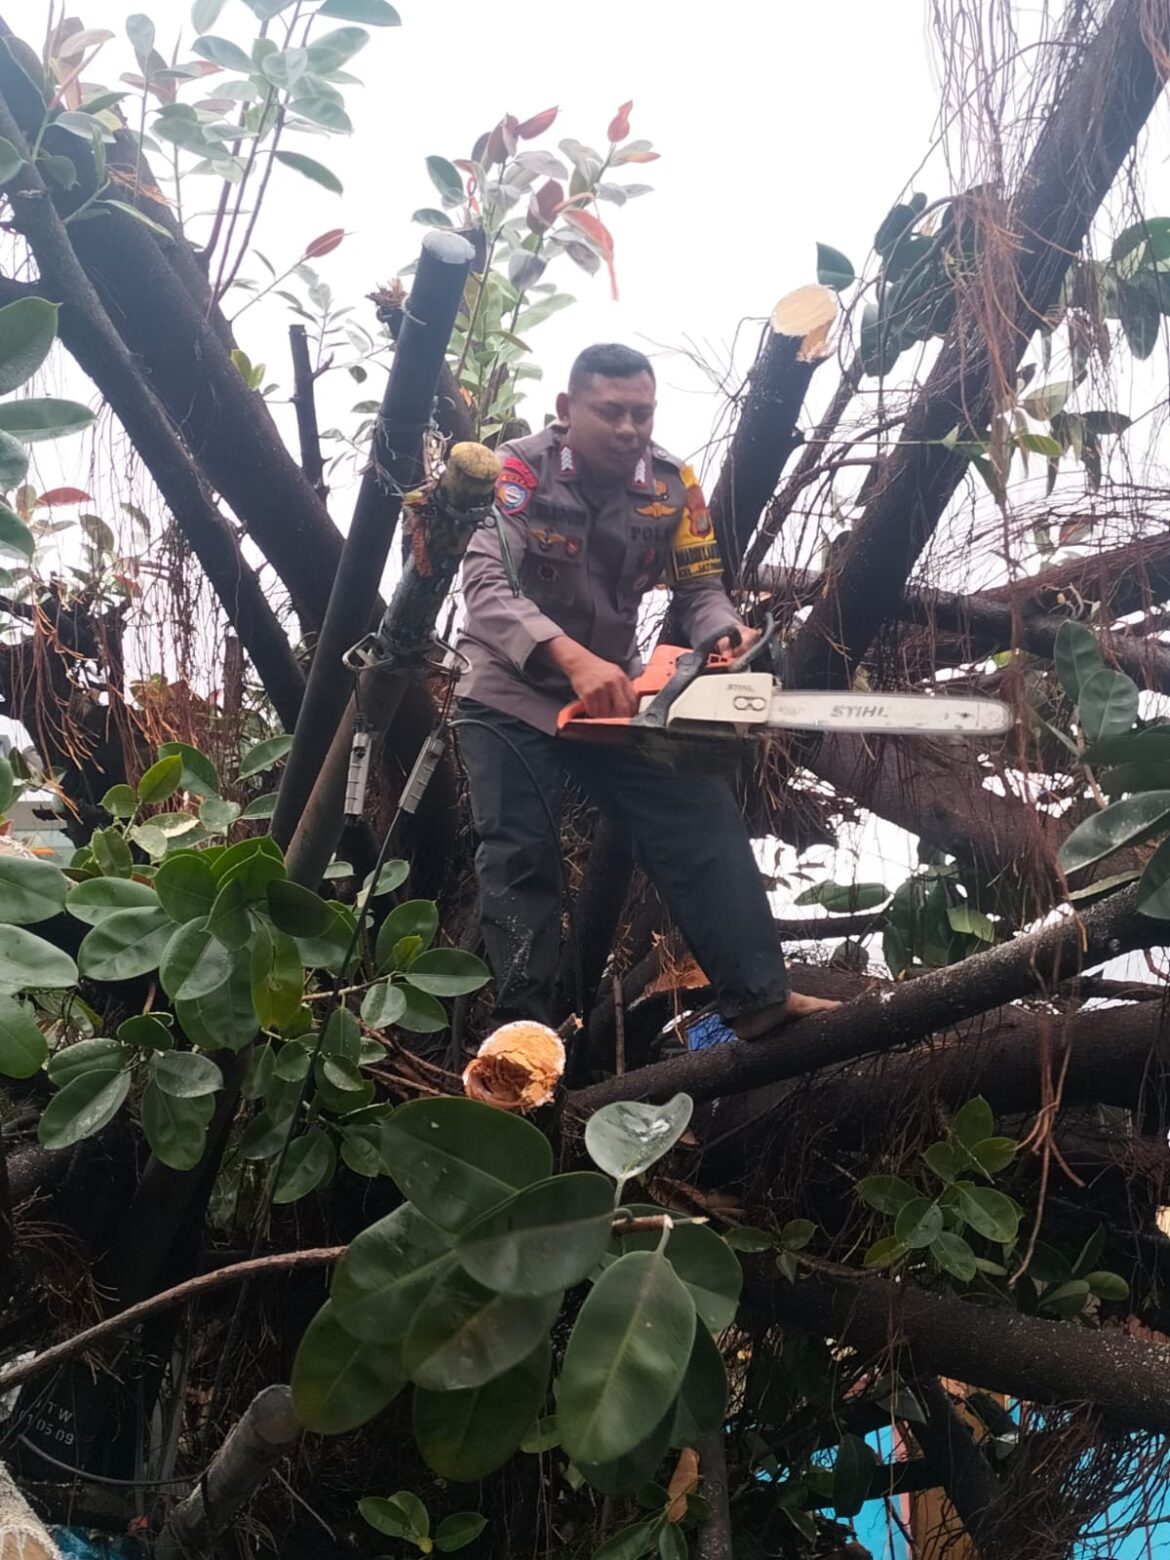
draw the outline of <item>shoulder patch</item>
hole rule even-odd
[[[513,454],[507,457],[501,469],[496,486],[496,498],[500,509],[507,515],[516,516],[523,514],[528,507],[538,482],[536,474],[520,457]]]
[[[679,472],[686,490],[683,514],[673,539],[671,559],[673,577],[676,582],[716,576],[722,573],[722,565],[712,520],[705,497],[692,468],[685,464]]]

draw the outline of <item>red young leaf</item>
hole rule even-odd
[[[653,151],[643,151],[628,154],[620,159],[621,164],[648,163],[658,159],[660,154]]]
[[[540,234],[546,232],[553,224],[562,204],[564,196],[563,187],[556,180],[548,180],[530,199],[527,217],[528,226],[532,232]]]
[[[611,143],[621,142],[628,136],[630,127],[630,112],[633,106],[632,99],[621,106],[608,128],[607,135]]]
[[[304,259],[313,259],[322,257],[330,253],[339,246],[346,236],[344,229],[334,229],[321,235],[310,243],[304,252]]]
[[[559,111],[555,106],[531,117],[518,125],[516,133],[521,140],[534,139],[548,130],[556,118]]]
[[[614,263],[614,242],[612,236],[602,222],[590,213],[577,210],[565,210],[563,214],[565,221],[585,238],[606,263],[610,277],[612,298],[616,301],[619,297]]]
[[[36,507],[52,507],[56,505],[70,505],[82,502],[92,502],[92,496],[80,489],[66,487],[52,490],[40,495],[35,502]]]

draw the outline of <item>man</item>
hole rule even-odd
[[[714,989],[723,1016],[743,1039],[832,1004],[792,993],[760,872],[731,789],[717,776],[677,773],[619,749],[580,744],[556,737],[556,715],[576,697],[590,716],[631,716],[638,708],[631,680],[641,669],[635,637],[641,597],[666,575],[691,644],[739,621],[721,583],[722,568],[709,514],[691,469],[651,442],[657,383],[648,358],[621,345],[598,345],[581,353],[556,404],[558,421],[543,432],[505,444],[497,498],[510,564],[523,594],[515,594],[496,530],[484,528],[472,541],[462,570],[466,617],[459,648],[469,664],[462,681],[460,744],[468,775],[475,828],[482,931],[497,987],[497,1018],[551,1021],[561,922],[560,869],[549,817],[558,818],[566,772],[621,827]],[[739,626],[746,644],[759,632]]]

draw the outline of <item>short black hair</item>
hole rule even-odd
[[[573,363],[569,377],[569,392],[573,393],[582,389],[587,381],[594,376],[626,380],[644,372],[656,383],[656,378],[652,364],[644,354],[621,344],[604,343],[593,345],[583,350]]]

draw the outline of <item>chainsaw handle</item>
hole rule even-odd
[[[676,661],[674,674],[642,713],[632,718],[632,724],[657,728],[665,728],[670,710],[676,699],[705,671],[718,643],[725,638],[737,646],[741,640],[739,625],[729,624],[708,635]]]

